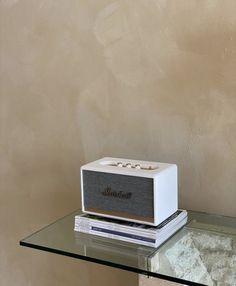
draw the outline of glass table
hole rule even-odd
[[[236,285],[236,218],[213,215],[198,212],[188,211],[188,223],[167,241],[158,248],[148,247],[112,239],[104,238],[89,234],[80,233],[74,231],[74,221],[75,215],[80,214],[80,209],[58,220],[20,241],[20,245],[67,256],[97,263],[153,277],[186,285]]]

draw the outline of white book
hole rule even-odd
[[[167,232],[158,236],[155,238],[151,238],[151,237],[133,234],[129,232],[122,232],[114,230],[107,228],[103,228],[96,226],[83,225],[75,226],[74,230],[80,232],[96,235],[109,238],[125,241],[142,245],[154,247],[158,247],[174,234],[176,232],[185,225],[187,221],[187,217],[186,217],[176,224]]]
[[[159,225],[155,227],[137,223],[131,222],[126,222],[118,220],[103,218],[98,216],[86,215],[88,214],[77,215],[75,218],[75,227],[96,227],[101,228],[128,233],[135,235],[139,235],[155,239],[162,234],[169,233],[171,229],[183,219],[187,217],[187,211],[183,210],[179,210]]]

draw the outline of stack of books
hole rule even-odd
[[[74,230],[79,232],[91,234],[103,237],[110,238],[142,245],[154,247],[158,247],[185,225],[187,221],[187,210],[179,210],[157,226],[152,226],[131,222],[108,218],[104,218],[96,215],[83,214],[75,216]]]

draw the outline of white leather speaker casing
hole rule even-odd
[[[178,191],[177,168],[175,164],[124,159],[118,158],[106,157],[87,164],[81,167],[81,182],[82,204],[82,211],[86,213],[123,220],[141,223],[149,225],[158,225],[172,214],[178,210]]]

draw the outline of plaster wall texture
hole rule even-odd
[[[93,1],[89,0],[71,1],[0,0],[0,228],[0,265],[1,285],[137,285],[137,276],[130,273],[41,252],[19,248],[18,241],[28,234],[79,207],[80,203],[79,168],[83,163],[107,156],[175,163],[179,166],[179,204],[183,208],[236,216],[236,47],[236,2],[232,0],[183,0],[177,1],[165,0],[107,0]]]

